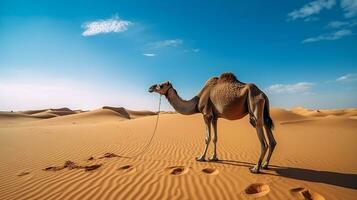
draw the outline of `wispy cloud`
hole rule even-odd
[[[357,0],[341,0],[341,8],[345,11],[344,15],[346,18],[350,18],[356,16],[357,16]]]
[[[327,24],[326,28],[335,29],[342,29],[351,28],[355,26],[357,26],[357,21],[355,20],[350,20],[348,21],[332,21]]]
[[[321,10],[326,9],[331,9],[336,3],[336,1],[334,0],[316,0],[306,4],[302,7],[289,13],[288,14],[288,20],[295,20],[301,18],[307,18],[311,16],[312,15],[320,13]],[[315,18],[310,18],[313,19]]]
[[[328,23],[327,28],[339,28],[344,27],[349,25],[351,23],[344,21],[332,21]]]
[[[352,31],[348,29],[343,29],[329,34],[325,34],[317,36],[318,37],[311,37],[306,39],[301,42],[303,43],[308,43],[321,41],[326,40],[337,40],[347,36],[352,35]]]
[[[306,82],[298,82],[300,83],[292,84],[275,84],[270,86],[265,90],[268,91],[270,93],[284,93],[288,94],[295,93],[303,92],[306,93],[315,85],[314,83]]]
[[[336,81],[341,82],[348,82],[357,81],[357,73],[349,73],[351,74],[347,74],[337,78]]]
[[[165,40],[159,41],[152,43],[151,43],[148,45],[152,48],[159,49],[157,48],[171,47],[175,47],[181,45],[183,42],[183,40],[179,39],[171,39],[169,40]]]
[[[149,57],[153,57],[157,55],[153,53],[144,53],[141,55]]]
[[[82,25],[82,29],[83,27],[85,29],[83,33],[81,34],[84,36],[91,36],[99,34],[104,34],[114,32],[116,33],[121,32],[128,30],[128,27],[133,24],[132,22],[120,19],[117,15],[113,17],[108,19],[102,20],[102,19],[94,21],[87,22]]]

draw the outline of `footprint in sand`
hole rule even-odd
[[[311,191],[308,189],[302,187],[298,187],[290,190],[290,191],[293,195],[294,196],[300,198],[298,199],[311,200],[325,200],[325,198],[323,196],[316,192]]]
[[[16,176],[23,177],[21,176],[25,176],[31,173],[29,172],[25,171],[20,173]]]
[[[126,173],[132,173],[136,171],[136,168],[131,165],[126,165],[119,167],[118,170]]]
[[[75,163],[71,161],[67,161],[61,166],[54,166],[48,167],[42,170],[47,171],[59,171],[66,168],[70,170],[75,169],[84,169],[86,171],[92,171],[96,169],[97,169],[103,165],[101,164],[87,165],[81,166],[83,165],[78,165]]]
[[[82,166],[82,169],[83,167],[85,171],[92,171],[97,169],[103,165],[101,164],[94,164],[96,165],[92,165]]]
[[[170,175],[176,175],[174,176],[186,174],[187,173],[189,169],[183,166],[175,166],[171,167],[168,167],[167,170],[168,170]]]
[[[113,153],[105,153],[103,156],[99,157],[99,159],[108,158],[120,157],[122,157]]]
[[[203,173],[210,175],[215,175],[219,174],[219,171],[217,169],[211,168],[205,168],[201,170]]]
[[[255,198],[264,196],[269,193],[270,189],[269,185],[261,183],[255,183],[251,184],[244,190],[245,194],[251,197],[253,197]]]

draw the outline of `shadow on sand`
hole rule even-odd
[[[336,172],[325,171],[321,171],[309,169],[289,167],[285,167],[281,166],[271,165],[271,169],[263,171],[275,171],[278,176],[300,180],[313,182],[322,183],[343,187],[353,189],[357,189],[357,174],[352,174]],[[237,166],[244,167],[250,167],[254,165],[254,163],[230,160],[220,160],[219,163]],[[263,174],[275,175],[276,174],[264,173]]]

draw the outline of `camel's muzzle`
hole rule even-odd
[[[157,88],[157,84],[153,85],[148,89],[148,92],[152,93],[153,91],[154,93],[156,86]]]

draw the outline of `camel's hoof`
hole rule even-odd
[[[249,167],[250,172],[255,174],[259,174],[260,172],[259,167],[255,166],[250,168]]]
[[[268,163],[265,162],[262,166],[262,169],[268,170],[269,168]]]
[[[215,156],[214,156],[210,158],[209,159],[210,162],[216,162],[220,160]]]
[[[201,162],[205,162],[205,160],[206,162],[205,157],[201,156],[199,157],[198,158],[197,156],[196,161]]]

